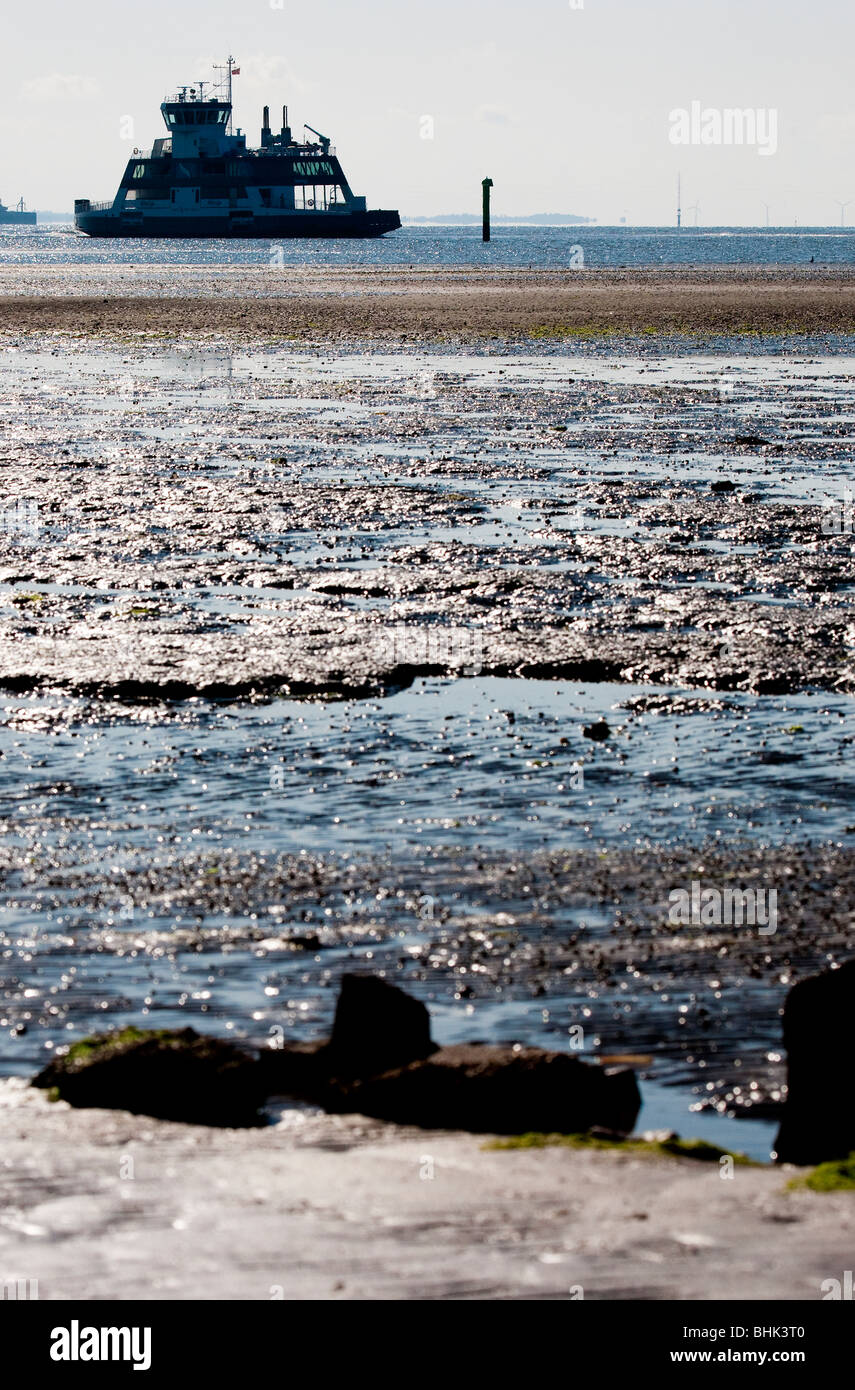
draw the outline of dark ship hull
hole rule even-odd
[[[117,213],[112,208],[101,211],[88,211],[77,201],[75,213],[75,226],[81,232],[93,237],[108,238],[234,238],[276,240],[303,238],[376,238],[401,227],[398,211],[379,210],[343,212],[291,212],[230,216],[226,214],[194,215],[191,220],[185,215],[157,215]]]
[[[0,206],[0,226],[8,225],[15,226],[37,226],[37,214],[33,212],[13,210]]]

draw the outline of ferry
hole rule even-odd
[[[183,87],[160,104],[168,135],[154,141],[151,151],[134,151],[113,202],[94,203],[87,199],[75,199],[74,218],[77,231],[93,237],[140,238],[377,238],[402,226],[398,211],[367,209],[366,198],[353,194],[329,138],[307,125],[302,129],[315,139],[296,140],[288,121],[288,106],[283,107],[282,126],[277,133],[270,126],[269,106],[264,108],[259,147],[248,149],[246,134],[232,129],[232,77],[240,74],[230,57],[219,90],[210,81]]]

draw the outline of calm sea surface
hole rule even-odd
[[[282,241],[283,264],[347,266],[456,265],[555,268],[567,266],[576,247],[580,247],[587,267],[696,264],[761,265],[816,264],[851,264],[855,259],[855,229],[805,228],[614,228],[579,225],[562,227],[494,226],[491,244],[484,246],[478,225],[462,227],[408,226],[377,241]],[[119,241],[90,239],[76,233],[69,224],[48,224],[34,232],[0,228],[0,265],[85,264],[266,265],[270,259],[269,240],[183,240]]]

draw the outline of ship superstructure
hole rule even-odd
[[[168,135],[155,141],[151,152],[135,151],[127,166],[119,190],[111,203],[93,203],[86,199],[75,200],[75,225],[81,232],[100,237],[249,237],[275,239],[298,237],[376,237],[401,226],[398,211],[367,210],[365,198],[353,194],[329,139],[305,125],[315,141],[294,139],[285,106],[280,131],[271,129],[268,106],[264,110],[259,148],[248,148],[243,132],[232,133],[231,59],[226,92],[206,94],[207,82],[182,88],[160,105]]]

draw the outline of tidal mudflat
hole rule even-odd
[[[785,240],[759,246],[722,239],[694,244],[719,257],[728,246],[737,263],[674,263],[687,249],[664,240],[648,251],[668,264],[620,264],[634,255],[632,244],[587,247],[591,262],[575,270],[565,268],[571,248],[565,232],[550,249],[526,235],[485,248],[469,236],[455,248],[465,263],[448,263],[454,247],[443,237],[428,247],[417,237],[383,244],[379,263],[372,248],[345,247],[314,261],[295,243],[234,242],[171,243],[169,260],[154,264],[145,242],[117,243],[106,257],[83,239],[56,232],[0,247],[0,327],[5,332],[53,332],[132,339],[146,336],[213,341],[226,334],[246,343],[300,341],[360,345],[369,339],[394,344],[451,341],[463,347],[476,342],[658,334],[850,334],[855,332],[855,295],[849,238],[798,239],[801,264],[777,264]],[[750,263],[757,255],[774,258],[767,264]],[[808,264],[811,248],[821,264]]]
[[[440,1041],[486,1038],[635,1056],[651,1087],[649,1123],[676,1118],[662,1085],[680,1097],[686,1134],[710,1111],[775,1118],[783,1093],[779,1008],[794,978],[845,956],[851,934],[853,690],[851,452],[855,347],[848,338],[571,341],[461,346],[304,343],[253,348],[226,333],[202,346],[10,331],[2,349],[4,507],[0,551],[4,907],[2,911],[4,1071],[31,1075],[59,1045],[109,1024],[183,1024],[245,1037],[315,1036],[327,1029],[338,976],[356,964],[384,971],[430,1003]],[[776,894],[776,922],[674,925],[671,896],[698,883]],[[754,1120],[740,1148],[768,1154],[771,1125]]]

